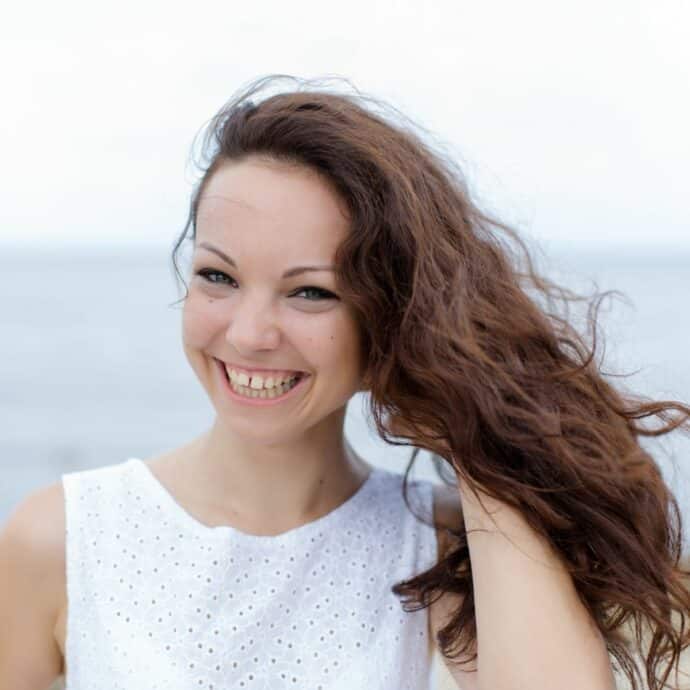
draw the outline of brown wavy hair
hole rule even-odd
[[[361,332],[370,413],[384,442],[414,447],[402,486],[407,501],[407,477],[420,448],[430,452],[443,482],[454,484],[453,477],[519,510],[532,528],[549,540],[571,574],[580,599],[598,625],[609,651],[636,690],[640,676],[633,654],[643,655],[642,624],[653,631],[645,662],[648,688],[660,690],[690,639],[684,617],[690,610],[690,593],[684,580],[690,573],[681,567],[682,519],[678,504],[651,455],[641,447],[640,438],[690,430],[690,407],[674,400],[652,401],[613,385],[596,361],[597,313],[606,292],[585,298],[540,276],[525,242],[516,231],[479,208],[459,167],[428,132],[395,109],[352,88],[350,93],[334,91],[326,80],[303,80],[286,75],[268,75],[241,88],[207,125],[197,165],[202,174],[192,195],[186,226],[174,245],[172,259],[178,278],[177,254],[185,238],[195,239],[197,205],[206,184],[220,164],[253,156],[310,168],[330,181],[345,202],[351,216],[351,232],[335,253],[336,278],[341,297],[353,307]],[[464,529],[446,529],[454,545],[433,568],[391,587],[408,611],[426,607],[447,591],[464,596],[453,616],[437,637],[442,654],[451,660],[472,649],[476,631],[470,554]],[[575,328],[567,310],[571,302],[588,303],[587,321],[592,343]],[[626,623],[635,629],[636,650],[622,630]],[[662,422],[655,428],[643,427],[642,420],[655,416]],[[669,660],[659,681],[656,669],[663,660]],[[287,82],[276,94],[258,95]]]

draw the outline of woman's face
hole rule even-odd
[[[326,268],[284,276],[289,270],[303,266],[332,267],[336,249],[349,231],[349,223],[335,190],[308,169],[251,159],[238,163],[227,163],[216,171],[207,184],[199,204],[188,296],[183,308],[183,341],[185,354],[207,392],[220,418],[237,433],[264,441],[301,433],[337,413],[342,414],[348,401],[361,387],[362,369],[358,328],[350,308],[338,299],[334,272]],[[308,372],[309,376],[285,398],[267,405],[246,404],[229,393],[220,362],[244,367]],[[235,265],[230,265],[220,254],[226,255]]]

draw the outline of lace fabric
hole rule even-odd
[[[62,475],[66,505],[66,549],[68,601],[65,690],[153,690],[301,688],[312,690],[428,690],[432,663],[428,634],[428,609],[406,613],[390,588],[395,583],[429,568],[437,560],[436,530],[414,518],[402,497],[402,476],[376,467],[354,495],[322,518],[275,536],[250,535],[228,526],[209,527],[200,523],[180,506],[140,459],[130,458],[122,463]],[[409,481],[409,497],[416,512],[432,515],[432,483],[424,480]]]

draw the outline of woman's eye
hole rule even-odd
[[[225,278],[230,278],[222,272],[210,269],[201,269],[196,274],[202,276],[207,282],[215,284],[219,282],[209,276],[221,276]]]
[[[304,297],[309,301],[319,301],[325,299],[339,299],[332,293],[324,289],[313,286],[305,286],[298,289],[293,295],[296,296],[302,293],[310,293],[317,296],[312,297]],[[223,272],[211,269],[202,269],[197,271],[197,275],[201,276],[204,280],[212,284],[223,284],[225,278],[235,283],[234,279]],[[220,280],[215,278],[220,276]]]
[[[318,301],[322,299],[337,299],[337,297],[332,293],[326,290],[313,286],[304,286],[306,287],[300,288],[296,294],[302,293],[310,291],[317,294],[317,298],[314,300],[309,301]]]

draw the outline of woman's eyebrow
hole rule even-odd
[[[328,265],[322,265],[318,266],[299,266],[286,270],[283,274],[282,278],[288,278],[309,271],[334,271],[336,267]],[[237,268],[236,262],[222,250],[207,242],[201,242],[196,246],[207,250],[215,254],[231,266]]]

